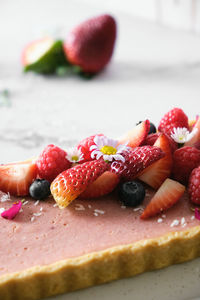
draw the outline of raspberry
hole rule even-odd
[[[188,192],[190,197],[191,202],[195,203],[196,204],[200,205],[200,165],[199,167],[194,169],[191,174],[189,180]]]
[[[71,164],[66,157],[67,153],[65,151],[58,147],[52,144],[46,146],[42,153],[40,155],[36,163],[38,171],[38,174],[41,179],[45,179],[49,181],[50,182],[59,174],[63,171],[71,167]]]
[[[184,184],[187,184],[190,174],[194,168],[198,167],[200,164],[200,150],[196,149],[195,147],[185,146],[179,149],[178,149],[174,152],[173,159],[174,161],[172,174],[174,179]]]
[[[181,108],[174,108],[165,114],[163,118],[162,118],[158,127],[158,130],[162,132],[167,133],[170,137],[174,126],[175,128],[180,127],[184,127],[188,129],[189,131],[188,118]]]
[[[81,160],[81,163],[88,161],[91,161],[92,160],[91,155],[90,147],[95,144],[94,141],[94,137],[97,136],[103,136],[103,134],[95,134],[97,135],[93,135],[88,137],[83,140],[78,144],[77,149],[80,150],[83,155],[83,160]]]

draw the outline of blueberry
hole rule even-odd
[[[50,184],[47,180],[43,179],[36,179],[31,185],[29,189],[29,192],[32,198],[39,200],[42,200],[46,198],[51,194],[50,189]]]
[[[141,183],[137,181],[130,181],[128,182],[122,183],[119,187],[119,197],[125,206],[129,206],[134,207],[140,205],[143,201],[145,197],[145,189]]]
[[[155,133],[156,133],[156,128],[154,124],[150,122],[150,128],[148,134]],[[140,122],[136,123],[136,125],[138,125],[144,121],[138,121]]]
[[[156,133],[156,128],[154,124],[152,123],[150,123],[150,128],[148,134]]]

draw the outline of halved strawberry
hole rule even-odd
[[[185,186],[184,186],[178,182],[167,178],[155,194],[148,205],[147,206],[140,217],[142,219],[146,219],[150,217],[154,217],[155,216],[163,211],[168,209],[178,202],[178,201],[184,193],[185,189]]]
[[[183,145],[188,146],[193,146],[197,143],[199,142],[200,138],[200,116],[199,116],[192,130],[192,132],[195,132],[193,137],[187,142]]]
[[[108,194],[112,192],[118,184],[119,182],[119,176],[109,171],[107,171],[104,173],[99,177],[92,183],[88,186],[84,192],[78,197],[82,198],[95,198],[103,196]]]
[[[170,175],[172,167],[172,158],[171,149],[168,137],[164,134],[161,134],[157,140],[156,141],[154,145],[162,149],[162,150],[165,154],[165,156],[144,170],[142,174],[139,177],[139,179],[156,189],[159,188],[166,178]]]
[[[124,136],[120,138],[119,139],[119,144],[123,144],[127,143],[128,146],[133,148],[141,145],[142,143],[146,138],[148,134],[150,127],[150,121],[148,120],[146,120],[140,123],[131,130]]]
[[[58,40],[55,40],[50,37],[44,37],[44,38],[34,41],[26,46],[22,54],[22,63],[24,66],[24,71],[33,71],[37,73],[42,73],[47,74],[54,73],[58,67],[67,65],[67,63],[65,55],[63,49],[63,45],[62,41]]]
[[[9,192],[11,195],[18,196],[24,196],[29,194],[29,187],[37,175],[37,169],[35,163],[31,160],[27,160],[27,161],[8,164],[0,165],[0,190],[7,193]]]
[[[61,209],[67,206],[82,193],[85,191],[88,186],[92,183],[108,169],[109,164],[102,160],[94,160],[92,161],[86,162],[82,164],[77,165],[63,172],[57,176],[54,180],[51,185],[51,192],[55,200]]]

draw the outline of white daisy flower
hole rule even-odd
[[[80,150],[75,147],[72,147],[67,150],[67,154],[66,158],[71,162],[73,163],[77,163],[81,161],[82,159],[83,161],[83,154]]]
[[[196,133],[197,129],[193,129],[192,132],[189,132],[187,128],[183,127],[182,128],[178,127],[179,128],[173,128],[173,130],[171,136],[171,137],[175,142],[183,144],[184,143],[189,141]]]
[[[125,158],[122,155],[123,152],[128,150],[130,148],[125,145],[118,145],[118,141],[111,139],[108,138],[104,136],[95,136],[94,141],[95,145],[92,145],[90,148],[91,154],[91,158],[93,158],[100,159],[102,156],[105,161],[109,161],[118,160],[124,162],[125,162]]]

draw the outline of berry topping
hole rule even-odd
[[[36,163],[38,171],[38,174],[40,178],[48,180],[50,182],[59,174],[63,171],[71,167],[71,163],[67,158],[67,154],[65,151],[58,147],[53,145],[54,144],[49,144],[51,145],[46,146],[42,153],[40,155]]]
[[[174,128],[178,128],[178,127],[182,128],[186,127],[185,128],[189,130],[188,119],[188,118],[181,108],[174,108],[165,114],[163,118],[161,120],[159,124],[158,130],[167,134],[170,136]]]
[[[23,196],[28,195],[29,187],[32,182],[36,177],[37,169],[35,163],[31,160],[27,160],[27,161],[15,163],[0,165],[0,190],[15,196]]]
[[[109,171],[106,171],[92,183],[88,186],[84,192],[80,195],[80,198],[95,198],[100,197],[106,195],[110,193],[115,189],[119,182],[119,177],[115,174]]]
[[[125,206],[129,206],[134,207],[139,205],[143,202],[145,195],[145,189],[141,183],[136,181],[131,181],[127,182],[120,184],[118,194],[120,199]]]
[[[187,184],[190,174],[194,168],[198,167],[200,164],[200,150],[196,149],[195,147],[185,146],[181,148],[176,150],[173,155],[173,169],[172,174],[174,179],[184,184]]]
[[[145,140],[143,144],[144,145],[149,145],[153,146],[154,145],[156,141],[162,133],[160,132],[156,132],[158,133],[149,134]],[[178,148],[178,146],[176,142],[170,137],[166,134],[165,135],[167,139],[168,137],[168,139],[172,153]]]
[[[73,64],[78,66],[85,72],[94,73],[98,72],[104,68],[106,64],[110,61],[113,52],[116,36],[116,23],[113,17],[109,15],[100,15],[102,16],[95,17],[84,22],[72,30],[69,34],[64,44],[64,50],[68,61]]]
[[[154,124],[150,122],[150,128],[148,134],[151,134],[156,133],[157,130],[155,125]]]
[[[136,126],[124,136],[123,137],[119,139],[119,144],[128,144],[126,145],[133,148],[139,146],[143,143],[147,136],[149,132],[150,127],[150,123],[149,120],[146,120],[140,123]]]
[[[47,180],[43,179],[36,179],[31,185],[29,189],[29,193],[31,197],[37,200],[42,200],[46,198],[51,194],[50,189],[50,184]]]
[[[167,177],[169,177],[171,172],[172,166],[172,157],[170,145],[168,137],[164,134],[161,134],[157,140],[156,141],[154,145],[155,146],[159,147],[165,154],[165,156],[159,160],[151,166],[150,166],[141,173],[143,174],[139,176],[139,179],[156,189],[160,187]]]
[[[91,146],[95,145],[94,138],[97,136],[105,136],[102,134],[96,134],[98,135],[93,135],[88,137],[83,140],[78,144],[77,149],[82,153],[83,157],[83,160],[82,158],[81,163],[83,162],[90,161],[92,160],[91,155],[92,150],[90,150]]]
[[[196,204],[200,205],[200,165],[199,167],[194,169],[191,174],[189,180],[188,191],[190,198],[191,202],[195,203]]]
[[[111,170],[112,172],[121,176],[126,180],[133,180],[139,173],[152,164],[163,157],[165,155],[163,151],[160,148],[151,146],[143,146],[141,147],[137,147],[128,151],[124,153],[125,161],[126,162],[122,162],[114,161],[111,165]]]
[[[181,184],[175,181],[168,178],[167,178],[155,194],[143,212],[141,216],[141,219],[146,219],[150,217],[153,217],[159,214],[163,211],[168,209],[178,202],[178,201],[184,193],[185,189],[185,187]]]
[[[71,201],[75,199],[92,183],[108,169],[109,164],[102,160],[93,160],[95,161],[90,161],[76,166],[65,171],[58,175],[51,185],[51,192],[53,196],[59,207],[63,208],[69,205]]]

